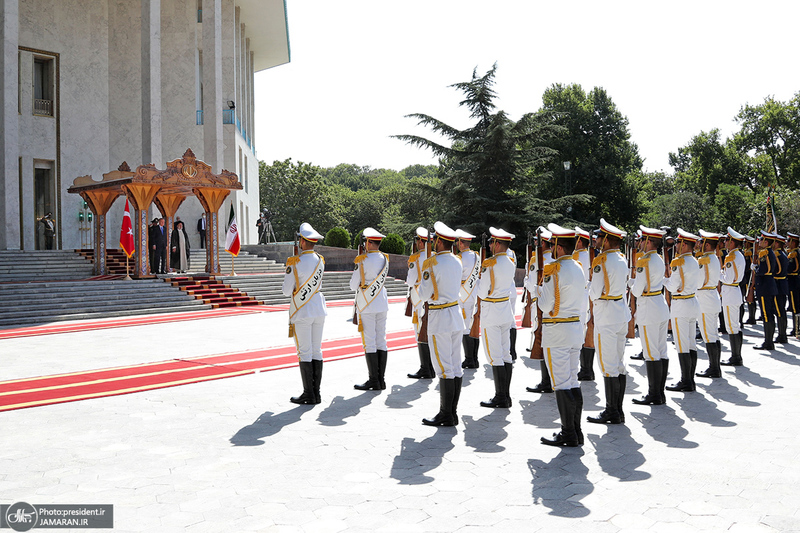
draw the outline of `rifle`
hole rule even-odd
[[[357,250],[357,255],[361,255],[365,253],[366,249],[366,239],[362,233]],[[352,322],[355,326],[359,324],[358,317],[358,313],[357,304],[354,298],[354,305]]]
[[[626,250],[628,258],[629,275],[631,279],[635,279],[636,275],[636,270],[635,266],[636,262],[636,258],[635,235],[631,234],[626,241]],[[628,331],[625,338],[635,338],[635,322],[634,318],[636,306],[636,299],[629,288],[627,288],[629,298],[628,302],[631,314],[631,318],[628,324]]]
[[[758,257],[757,246],[757,238],[753,245],[753,254],[751,257],[751,276],[748,285],[747,293],[745,301],[749,304],[755,304],[754,294],[755,274],[755,268],[753,265],[756,261]]]
[[[481,299],[477,298],[476,310],[474,314],[469,336],[476,339],[480,338],[480,325],[481,303]],[[486,257],[486,234],[483,232],[479,260],[482,265]],[[479,280],[483,270],[481,266],[481,270],[479,274]]]
[[[594,339],[593,335],[594,329],[593,304],[592,300],[589,298],[589,304],[590,314],[586,324],[586,332],[584,342],[584,347],[594,349],[595,347]],[[590,238],[588,247],[589,259],[589,278],[586,283],[590,283],[592,278],[593,270],[592,266],[594,262],[596,252]]]
[[[428,343],[428,336],[427,332],[429,309],[429,304],[426,300],[424,304],[424,313],[420,321],[420,325],[418,338],[418,342],[424,343]],[[426,259],[431,257],[433,252],[432,251],[433,229],[428,229],[428,238],[425,245]]]
[[[296,232],[294,234],[293,255],[298,257],[300,252],[299,248],[299,244],[298,239],[300,233]],[[295,337],[295,331],[294,324],[291,323],[291,315],[289,318],[289,324],[288,337]],[[301,288],[299,287],[295,287],[295,292]]]
[[[407,297],[407,303],[404,315],[407,317],[413,317],[413,306],[410,295],[411,293],[412,287],[409,287]],[[417,239],[415,234],[411,244],[411,256],[418,250],[415,250]]]
[[[537,328],[534,333],[534,340],[531,350],[531,359],[544,359],[543,349],[541,344],[542,330],[542,321],[543,315],[541,309],[537,306],[537,315],[538,321]],[[537,229],[536,257],[537,265],[537,285],[541,286],[543,282],[543,268],[544,254],[541,227]]]
[[[525,328],[529,328],[532,326],[531,319],[532,296],[526,287],[523,294],[523,301],[527,303],[524,308],[521,327]],[[532,235],[529,231],[527,234],[526,255],[529,262],[533,251],[532,244]]]

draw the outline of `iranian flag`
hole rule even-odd
[[[240,249],[240,241],[233,203],[231,206],[227,232],[225,250],[233,256],[238,256]]]
[[[129,207],[129,203],[127,198],[123,217],[119,245],[126,254],[128,258],[132,257],[135,252],[135,247],[133,230]]]

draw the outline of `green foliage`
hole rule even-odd
[[[405,251],[406,244],[400,235],[393,233],[389,233],[381,242],[379,249],[386,253],[403,255]]]
[[[324,242],[326,246],[345,248],[350,248],[350,233],[344,227],[334,227],[327,232]]]

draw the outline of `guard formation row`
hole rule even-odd
[[[592,232],[550,224],[528,240],[522,327],[531,327],[530,356],[541,361],[542,381],[528,392],[555,393],[562,431],[540,440],[546,445],[575,447],[585,443],[581,427],[583,403],[580,381],[594,380],[595,353],[604,384],[605,409],[587,422],[602,424],[625,423],[623,404],[627,375],[623,357],[626,341],[638,330],[648,381],[648,393],[634,404],[665,405],[665,391],[695,392],[695,377],[722,378],[721,365],[742,366],[742,328],[745,302],[749,308],[749,323],[755,323],[755,303],[760,304],[765,338],[759,349],[772,350],[775,342],[787,343],[788,311],[793,314],[792,336],[798,335],[799,280],[798,235],[790,233],[785,237],[763,230],[756,240],[727,227],[726,235],[701,230],[698,236],[678,228],[676,237],[668,237],[666,228],[641,227],[633,236],[601,219],[600,228]],[[516,255],[509,247],[515,236],[499,228],[490,228],[478,252],[469,249],[475,236],[437,221],[432,232],[418,227],[406,282],[409,288],[407,310],[417,335],[420,368],[407,377],[421,379],[439,378],[440,404],[438,414],[421,422],[431,426],[456,426],[459,421],[457,412],[464,369],[477,369],[480,338],[493,376],[495,396],[479,405],[489,408],[511,408],[510,392],[516,341]],[[322,286],[325,259],[313,250],[321,235],[305,222],[297,234],[295,255],[288,260],[282,291],[290,297],[289,332],[297,346],[304,392],[290,401],[300,404],[319,404],[323,360],[321,346],[326,309]],[[365,228],[349,286],[355,293],[354,321],[360,331],[368,373],[367,381],[354,387],[359,390],[384,390],[387,360],[386,323],[388,300],[384,284],[389,268],[389,257],[378,249],[384,236],[372,228]],[[667,337],[670,328],[678,353],[680,380],[667,387],[668,364]],[[696,373],[698,328],[708,356],[709,369]],[[727,333],[732,357],[722,363],[719,330]]]

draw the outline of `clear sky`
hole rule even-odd
[[[269,163],[288,158],[326,167],[344,163],[399,170],[411,164],[436,164],[430,153],[389,137],[395,134],[417,134],[433,139],[431,132],[403,115],[423,112],[460,129],[469,125],[468,113],[457,105],[463,95],[449,85],[469,80],[475,67],[481,76],[497,61],[496,104],[514,120],[540,108],[543,91],[553,83],[579,83],[586,91],[603,86],[629,123],[630,131],[648,170],[670,170],[668,156],[700,132],[720,128],[724,139],[737,129],[734,117],[742,105],[761,103],[769,94],[785,102],[800,90],[800,69],[798,65],[800,0],[719,1],[713,0],[628,1],[450,0],[286,0],[292,63],[255,74],[257,157]]]

